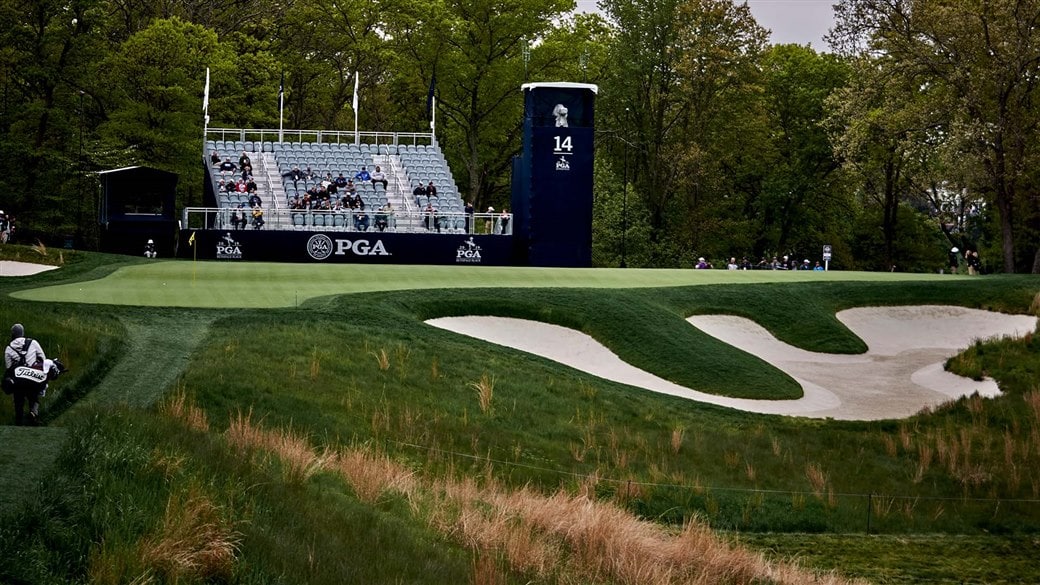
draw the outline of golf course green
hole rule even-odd
[[[947,275],[829,271],[748,271],[649,269],[580,269],[512,267],[245,263],[170,261],[143,263],[122,267],[100,279],[37,288],[13,293],[12,297],[39,301],[149,306],[216,308],[265,308],[297,306],[310,298],[349,293],[402,290],[459,288],[642,288],[734,284],[861,281],[865,282],[948,281],[965,278]]]

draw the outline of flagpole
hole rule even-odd
[[[352,103],[354,112],[354,129],[355,145],[359,145],[359,135],[358,126],[359,114],[358,110],[359,104],[358,94],[359,84],[359,72],[355,71],[355,81],[353,99]]]
[[[278,141],[283,143],[283,123],[284,101],[284,71],[282,71],[279,93],[279,128]]]
[[[436,94],[432,97],[431,120],[431,141],[432,145],[437,146],[436,131]]]
[[[203,103],[204,119],[203,151],[203,156],[207,156],[206,148],[208,136],[208,125],[209,121],[208,110],[209,95],[210,75],[210,68],[208,66],[206,72],[206,78],[205,82]]]

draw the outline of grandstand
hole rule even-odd
[[[234,209],[249,209],[249,193],[223,192],[217,187],[221,180],[240,177],[240,171],[223,173],[208,160],[212,151],[235,162],[244,151],[250,158],[257,190],[264,209],[264,230],[376,231],[376,215],[385,217],[385,231],[406,233],[507,235],[511,233],[510,216],[491,213],[476,213],[467,221],[465,205],[444,155],[430,133],[350,133],[331,131],[290,131],[288,136],[267,130],[218,129],[208,129],[205,146],[206,188],[206,207],[184,209],[184,226],[213,229],[234,229],[230,218]],[[387,178],[386,187],[379,183],[355,181],[357,192],[363,202],[363,209],[289,209],[293,198],[304,194],[330,176],[353,178],[363,166],[370,171],[377,166],[381,167]],[[413,187],[420,181],[425,185],[431,182],[438,188],[435,197],[413,197]],[[306,178],[295,181],[288,175],[294,167],[310,172]],[[391,213],[379,212],[388,204],[393,207]]]
[[[203,139],[204,207],[185,207],[180,224],[178,255],[199,259],[305,262],[339,262],[564,266],[590,266],[592,237],[593,119],[594,85],[563,82],[524,84],[525,107],[522,151],[513,161],[511,204],[515,217],[504,209],[468,212],[446,160],[433,133],[396,133],[295,130],[287,131],[207,128]],[[228,191],[219,189],[222,179],[239,179],[242,171],[226,161],[237,161],[241,155],[249,158],[253,182]],[[416,189],[418,182],[435,187],[436,195],[424,195]],[[381,176],[370,180],[358,172],[379,167]],[[356,191],[347,199],[349,177]],[[262,222],[249,217],[262,210]]]

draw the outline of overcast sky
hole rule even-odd
[[[776,43],[784,43],[809,44],[818,51],[829,50],[822,38],[833,25],[833,15],[832,4],[837,0],[747,0],[753,14],[760,25],[772,31],[771,42]],[[597,0],[577,0],[579,11],[595,11]]]

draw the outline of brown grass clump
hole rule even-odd
[[[678,454],[679,451],[683,443],[685,431],[683,427],[677,427],[672,430],[671,434],[670,443],[673,454]]]
[[[203,495],[195,492],[184,496],[172,495],[168,501],[162,524],[154,534],[142,540],[138,546],[140,562],[145,569],[145,582],[153,581],[146,576],[152,574],[167,582],[176,582],[182,579],[213,579],[226,580],[230,578],[241,537],[221,515],[221,510]]]
[[[389,492],[404,495],[413,513],[431,527],[474,551],[473,583],[497,584],[505,581],[506,570],[560,583],[624,583],[654,585],[728,583],[749,584],[767,582],[786,584],[819,583],[829,585],[851,583],[830,573],[821,575],[790,564],[770,562],[762,556],[722,540],[703,523],[693,519],[677,530],[640,519],[613,503],[593,500],[596,479],[590,480],[578,496],[562,490],[548,496],[530,487],[511,489],[497,484],[489,472],[478,478],[466,477],[423,481],[404,466],[366,449],[345,449],[331,456],[317,453],[292,431],[264,430],[250,420],[250,415],[237,415],[227,433],[228,442],[240,448],[265,450],[282,458],[295,457],[311,462],[329,460],[328,469],[337,473],[349,483],[362,501],[374,502]]]
[[[251,411],[244,415],[240,412],[231,421],[225,435],[230,444],[244,451],[251,449],[260,449],[270,452],[279,457],[282,463],[283,474],[286,480],[292,483],[302,483],[326,467],[331,456],[327,451],[319,453],[312,449],[305,436],[296,433],[291,429],[285,430],[267,431],[251,422]]]
[[[387,371],[390,367],[390,356],[388,352],[385,348],[381,348],[378,352],[369,352],[376,359],[378,367],[382,371]]]
[[[495,382],[494,378],[490,376],[485,371],[479,381],[470,383],[470,386],[476,391],[481,412],[487,415],[491,410]]]
[[[389,491],[408,493],[415,489],[413,472],[392,461],[387,457],[356,449],[342,451],[336,455],[329,467],[346,479],[353,489],[359,500],[368,503],[375,503],[381,495]]]
[[[828,482],[828,478],[818,464],[811,462],[806,465],[806,476],[813,492],[817,497],[821,497],[827,488]]]
[[[205,432],[209,430],[209,425],[207,417],[204,411],[195,404],[193,400],[189,399],[185,391],[181,388],[176,391],[167,399],[161,402],[159,406],[160,412],[169,417],[180,420],[185,423],[188,427],[196,431]]]

